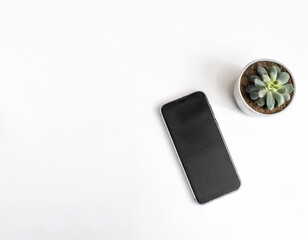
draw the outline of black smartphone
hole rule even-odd
[[[237,189],[240,187],[240,181],[223,138],[212,110],[206,96],[203,92],[196,92],[166,104],[162,106],[161,111],[164,120],[189,183],[195,198],[200,203],[205,203]]]

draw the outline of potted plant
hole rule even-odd
[[[294,98],[295,86],[294,78],[290,71],[281,63],[277,61],[269,59],[259,59],[248,64],[243,70],[238,80],[235,85],[234,92],[234,96],[237,103],[241,110],[242,110],[249,115],[256,116],[268,116],[279,113],[289,106],[293,99]]]

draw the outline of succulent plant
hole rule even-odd
[[[277,102],[277,106],[281,105],[286,101],[290,99],[290,93],[294,90],[293,86],[289,83],[290,75],[286,72],[281,72],[281,69],[276,66],[271,66],[268,72],[264,67],[260,66],[257,69],[258,75],[250,75],[249,79],[253,84],[249,85],[246,89],[246,91],[250,96],[252,100],[258,100],[258,105],[262,106],[266,105],[269,110],[273,109],[275,105],[275,99]]]

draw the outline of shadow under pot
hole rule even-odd
[[[281,112],[287,108],[294,99],[295,87],[294,77],[288,68],[278,61],[269,59],[258,59],[248,64],[243,70],[234,88],[234,94],[235,100],[241,110],[251,116],[270,116]]]

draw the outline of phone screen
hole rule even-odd
[[[204,203],[240,188],[240,181],[237,174],[213,113],[205,95],[203,92],[196,92],[189,95],[164,105],[161,110],[165,122],[179,157],[196,200],[200,203]]]

